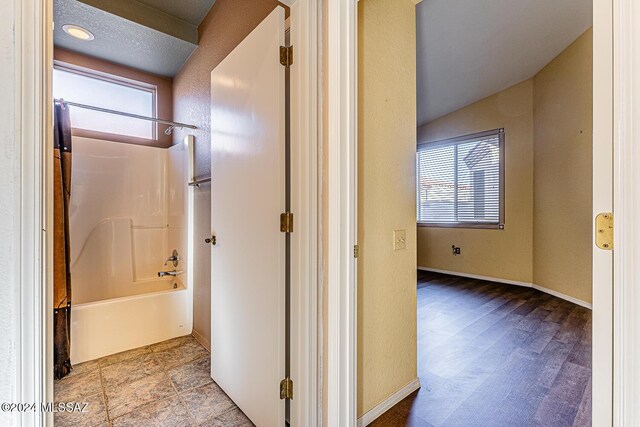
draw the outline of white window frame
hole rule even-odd
[[[499,218],[497,223],[489,222],[481,222],[461,221],[451,222],[421,221],[418,216],[417,225],[421,227],[454,228],[470,228],[493,229],[504,230],[505,220],[505,133],[504,128],[491,130],[430,142],[425,142],[418,144],[416,156],[418,156],[421,150],[428,147],[456,145],[468,141],[497,135],[499,140],[499,153],[500,157],[499,164],[499,179],[500,183],[499,194]],[[420,195],[420,187],[419,183],[420,177],[416,172],[416,178],[418,181],[416,187],[416,193],[417,203],[419,203]]]
[[[146,92],[151,93],[152,97],[152,118],[157,118],[158,114],[158,99],[157,86],[152,84],[147,83],[83,67],[78,66],[57,60],[53,61],[53,68],[65,72],[75,74],[89,78]],[[152,132],[150,140],[154,141],[158,141],[158,123],[153,122],[152,125]],[[73,128],[82,131],[87,131],[93,133],[106,135],[111,133],[91,129]],[[141,139],[147,139],[119,133],[114,134],[126,139],[130,138]]]

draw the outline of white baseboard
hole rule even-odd
[[[472,274],[438,269],[423,267],[418,267],[418,270],[426,271],[444,274],[471,278],[481,280],[494,282],[513,285],[533,288],[556,297],[592,310],[592,304],[587,302],[551,289],[532,283],[511,280],[478,275]]]
[[[520,286],[529,287],[533,287],[533,283],[517,281],[506,279],[496,278],[485,276],[466,273],[445,270],[423,267],[418,267],[418,270],[426,271],[444,274],[465,277],[481,280],[496,282]]]
[[[370,424],[379,417],[412,393],[420,388],[420,382],[418,377],[408,384],[368,411],[357,420],[357,427],[364,427]]]
[[[211,349],[210,342],[201,334],[194,329],[192,331],[192,336],[201,344],[211,353]]]
[[[559,298],[592,310],[592,304],[587,302],[565,294],[559,292],[542,286],[536,284],[532,284],[533,288]]]

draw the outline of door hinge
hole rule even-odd
[[[280,47],[280,63],[284,66],[288,68],[293,64],[293,46],[287,46],[289,47],[281,46]]]
[[[289,212],[285,212],[280,215],[280,231],[284,233],[292,233],[293,231],[293,213]]]
[[[595,242],[597,247],[601,249],[608,250],[613,250],[613,213],[601,213],[596,216],[596,233]]]
[[[293,381],[292,379],[287,377],[287,378],[283,379],[280,384],[280,399],[287,399],[292,400],[293,398]]]
[[[354,245],[354,258],[359,258],[359,245],[355,244],[357,245]]]

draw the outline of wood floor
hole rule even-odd
[[[462,427],[591,426],[591,311],[534,289],[429,273],[418,272],[418,372],[422,387],[375,421],[371,426],[458,426]]]

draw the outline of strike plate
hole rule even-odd
[[[613,213],[599,213],[596,218],[596,233],[595,242],[597,247],[604,250],[613,250]]]

